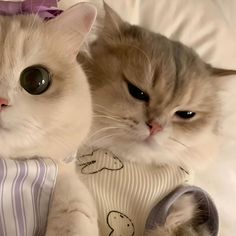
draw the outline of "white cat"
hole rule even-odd
[[[36,156],[55,159],[59,166],[58,178],[49,217],[46,236],[70,235],[98,235],[96,212],[89,194],[85,187],[76,175],[73,164],[63,164],[61,161],[73,153],[85,137],[90,127],[91,119],[91,102],[89,88],[85,75],[75,59],[83,40],[89,32],[96,16],[96,10],[93,6],[83,3],[69,9],[54,19],[45,22],[36,15],[0,16],[0,48],[1,54],[0,69],[0,157],[5,158],[30,158]]]

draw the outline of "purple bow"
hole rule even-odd
[[[28,14],[36,14],[38,15],[45,20],[48,20],[53,18],[62,13],[62,10],[58,9],[57,6],[57,0],[26,0],[22,2],[4,1],[0,1],[0,15],[5,15],[10,16],[8,15]]]

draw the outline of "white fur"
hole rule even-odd
[[[141,121],[139,124],[133,124],[132,128],[129,126],[131,122],[125,121],[121,121],[118,116],[114,116],[103,110],[101,117],[97,116],[98,117],[105,120],[103,122],[107,122],[107,128],[104,128],[104,124],[100,125],[97,121],[92,128],[93,132],[89,135],[90,141],[89,139],[90,144],[99,147],[105,147],[127,160],[139,162],[148,164],[152,163],[156,164],[165,163],[170,163],[185,164],[190,170],[193,166],[196,169],[200,169],[206,166],[211,161],[210,157],[214,157],[218,149],[218,144],[221,138],[213,132],[211,126],[207,127],[202,131],[191,136],[175,133],[172,128],[171,124],[168,124],[163,131],[152,137],[149,140],[145,141],[144,140],[149,137],[149,130],[145,123]],[[128,110],[128,106],[125,110],[128,116],[135,116]],[[104,118],[102,117],[104,112]]]
[[[63,165],[59,165],[59,174],[57,181],[57,187],[55,190],[54,197],[51,208],[51,211],[48,218],[48,227],[47,231],[46,236],[93,236],[99,235],[97,224],[97,214],[96,207],[90,193],[89,192],[85,185],[81,182],[79,177],[74,168],[75,168],[74,164],[68,164],[67,166]]]
[[[85,4],[80,4],[70,9],[56,18],[45,23],[35,15],[8,17],[0,16],[0,43],[1,52],[0,73],[0,97],[9,99],[9,107],[4,107],[0,114],[0,156],[4,158],[29,158],[36,156],[52,158],[58,162],[59,170],[52,206],[49,212],[49,219],[46,235],[51,236],[65,235],[94,236],[98,235],[96,209],[93,205],[93,201],[86,188],[81,182],[75,171],[74,166],[61,163],[61,161],[72,154],[82,142],[89,131],[92,114],[89,87],[84,73],[76,60],[76,56],[80,46],[90,29],[96,14],[95,8]],[[52,83],[48,90],[40,95],[31,95],[22,88],[19,81],[21,72],[26,68],[33,65],[43,65],[49,70],[52,77]]]
[[[235,110],[236,104],[235,96],[236,78],[235,76],[226,78],[222,78],[219,85],[222,89],[221,96],[222,104],[224,104],[222,111],[222,117],[223,117],[221,125],[222,129],[222,141],[220,144],[220,152],[217,156],[205,169],[197,171],[195,178],[196,184],[207,190],[212,196],[218,209],[220,221],[219,234],[221,236],[234,235],[236,229],[235,224],[235,217],[236,207],[235,203],[236,189],[236,170],[235,172],[236,164],[235,152],[236,140],[236,130],[235,126],[236,118],[236,114]]]

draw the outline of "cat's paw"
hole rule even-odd
[[[57,182],[55,188],[54,194],[49,212],[47,229],[46,236],[98,236],[98,230],[97,213],[96,206],[93,200],[91,195],[85,185],[80,181],[79,177],[75,171],[74,163],[71,164],[61,165],[58,166],[58,175]]]
[[[147,232],[145,232],[145,236],[178,236],[176,235],[185,236],[210,236],[217,235],[218,229],[218,218],[216,209],[212,201],[206,192],[196,187],[182,187],[174,191],[163,199],[152,212],[153,213],[157,212],[156,217],[156,223],[153,219],[154,213],[150,219],[149,217],[149,222],[146,226],[147,228]]]
[[[83,212],[74,211],[74,212],[67,213],[63,215],[56,219],[56,218],[51,220],[48,225],[47,229],[46,236],[97,236],[99,235],[98,231],[97,220],[96,218],[92,218],[85,213]]]

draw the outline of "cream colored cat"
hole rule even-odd
[[[45,22],[35,15],[0,16],[0,48],[1,54],[0,69],[0,157],[5,158],[30,158],[36,156],[55,159],[59,166],[58,178],[51,208],[49,214],[48,226],[46,236],[53,236],[66,235],[93,236],[98,235],[96,211],[89,193],[76,175],[73,164],[68,165],[61,162],[73,153],[85,137],[90,127],[91,119],[91,102],[89,88],[85,75],[76,60],[76,56],[95,19],[96,11],[93,6],[83,3],[69,9],[54,19]]]
[[[91,44],[87,55],[81,53],[78,59],[82,63],[87,74],[91,85],[95,113],[93,125],[88,144],[97,148],[107,149],[119,157],[125,160],[148,164],[158,164],[162,163],[183,164],[189,169],[204,165],[213,155],[217,147],[221,106],[218,94],[219,90],[217,82],[221,76],[235,74],[235,71],[217,69],[206,63],[192,50],[179,42],[173,41],[159,34],[156,34],[138,26],[134,26],[124,21],[109,7],[105,3],[105,18],[97,33],[97,39]],[[181,205],[177,215],[175,210],[169,212],[170,219],[162,229],[158,228],[151,235],[209,235],[207,229],[199,227],[189,228],[188,224],[193,222],[198,214],[198,205],[193,196],[184,206],[181,198],[175,203]]]

